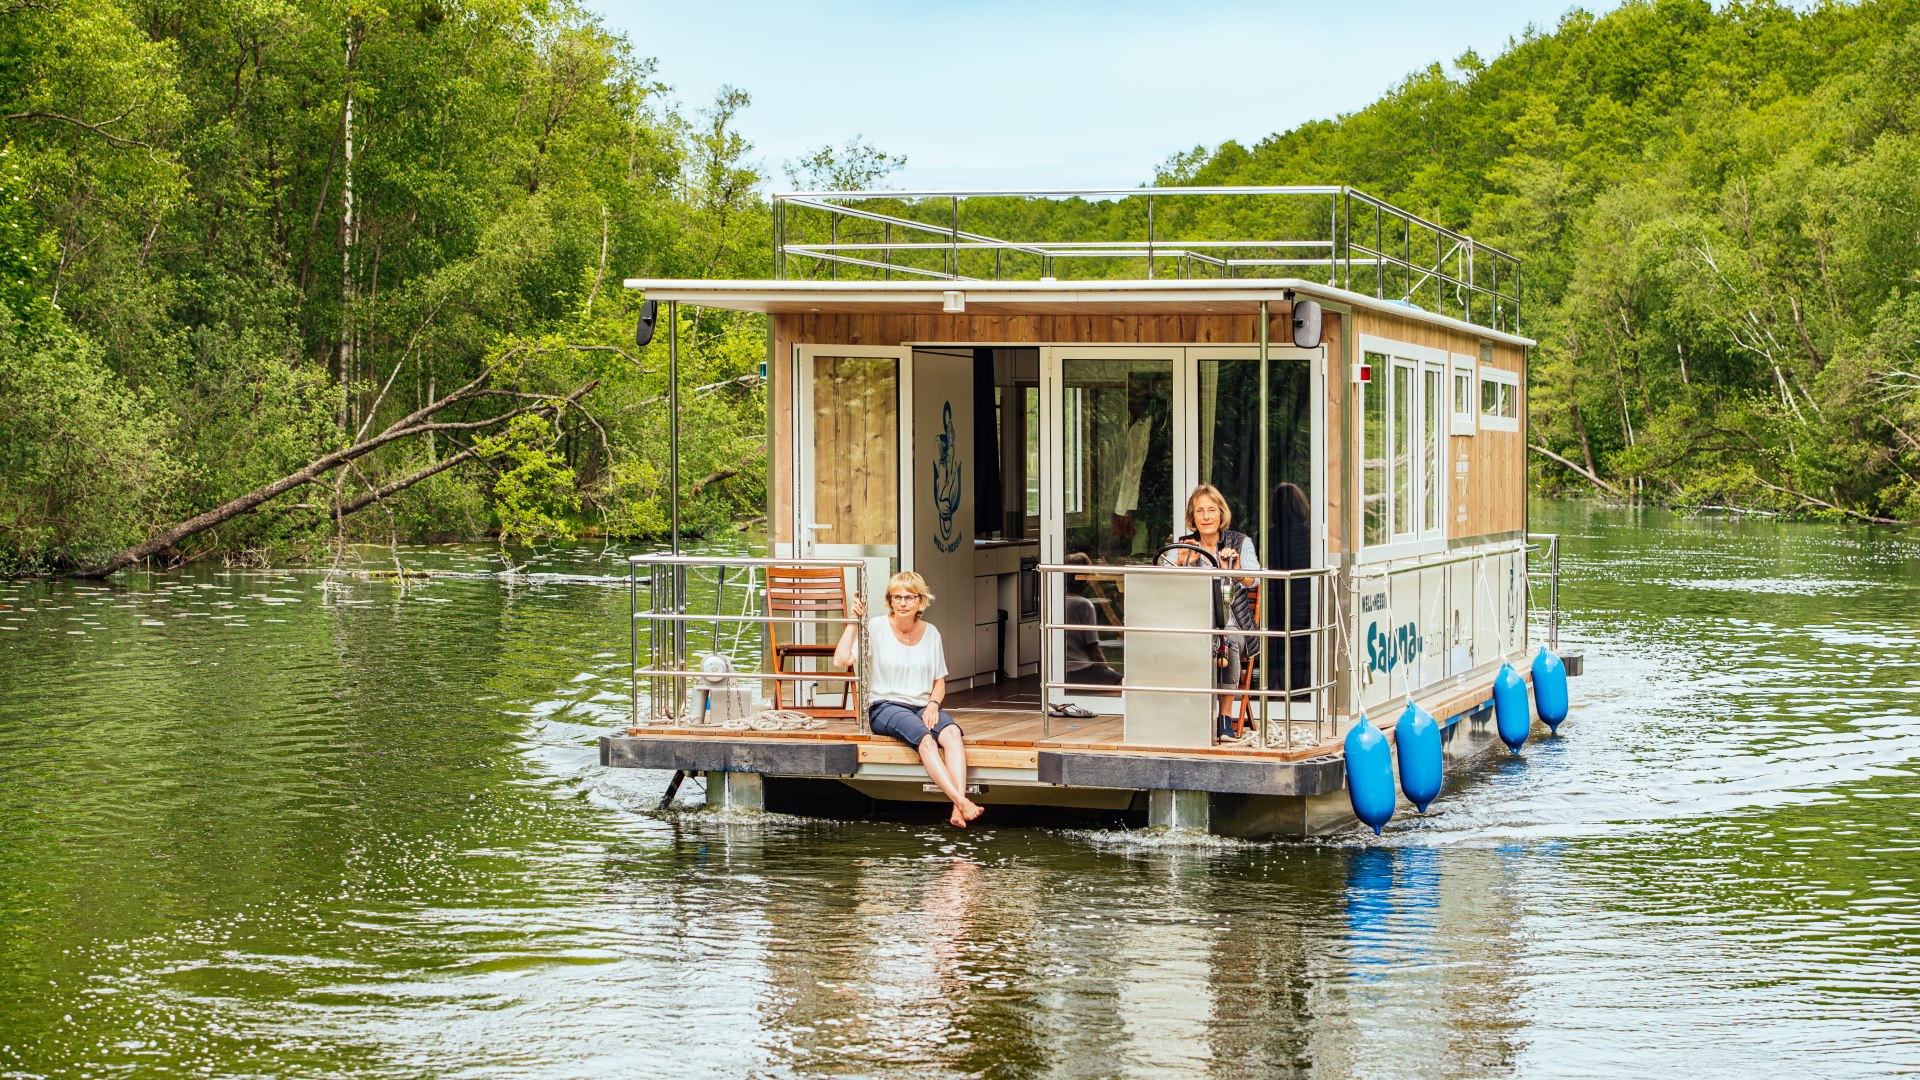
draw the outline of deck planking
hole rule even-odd
[[[1261,760],[1279,763],[1303,761],[1340,753],[1344,742],[1336,738],[1308,748],[1270,749],[1239,745],[1207,747],[1163,747],[1122,743],[1123,718],[1107,715],[1079,719],[1047,718],[1037,710],[1037,678],[1027,677],[1000,684],[954,692],[949,709],[964,730],[975,764],[1020,767],[1036,750],[1093,750],[1167,757],[1228,758]],[[733,730],[717,726],[650,726],[629,729],[629,735],[642,736],[791,740],[830,740],[860,744],[860,761],[912,763],[918,760],[914,750],[887,736],[859,733],[855,720],[835,718],[819,729],[788,731]],[[1442,721],[1490,701],[1493,673],[1487,673],[1466,683],[1441,689],[1418,698],[1423,708]],[[1374,722],[1384,732],[1391,733],[1398,716]],[[1518,669],[1523,681],[1531,683],[1531,670]]]

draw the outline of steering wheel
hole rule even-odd
[[[1163,546],[1156,554],[1153,562],[1157,563],[1170,552],[1185,550],[1194,552],[1204,557],[1211,566],[1216,569],[1221,568],[1221,563],[1216,553],[1197,543],[1188,541],[1176,541]]]

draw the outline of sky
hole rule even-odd
[[[854,138],[908,161],[884,186],[904,190],[1048,190],[1138,186],[1173,154],[1234,139],[1250,146],[1269,134],[1364,107],[1416,70],[1474,51],[1489,60],[1532,24],[1551,31],[1573,0],[1485,0],[1464,4],[1336,0],[1321,3],[1267,2],[1170,3],[990,0],[941,4],[869,0],[837,2],[586,0],[645,57],[652,57],[679,107],[703,109],[723,84],[747,91],[753,101],[736,121],[775,190],[791,190],[783,166],[824,144],[839,146]],[[1590,0],[1579,7],[1609,11],[1619,0]]]

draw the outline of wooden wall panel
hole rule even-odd
[[[1060,345],[1095,343],[1241,344],[1257,342],[1257,315],[1156,314],[1058,315],[913,315],[835,314],[775,315],[776,337],[808,344],[898,345],[904,342]],[[1285,317],[1276,314],[1270,318],[1275,343],[1284,342]]]
[[[1346,356],[1347,318],[1338,313],[1324,312],[1322,342],[1326,350],[1326,480],[1326,508],[1327,550],[1330,557],[1344,550],[1347,535],[1348,485],[1344,472],[1351,458],[1348,449],[1352,436],[1349,431],[1347,413],[1349,379]],[[1291,335],[1290,327],[1282,327],[1286,334]]]
[[[793,434],[791,362],[793,340],[788,322],[777,316],[769,318],[768,373],[767,396],[769,415],[768,486],[767,490],[769,555],[775,554],[776,545],[793,543],[792,469]]]
[[[899,373],[892,359],[818,357],[815,361],[813,396],[815,446],[801,450],[812,455],[815,519],[828,527],[823,540],[832,543],[874,545],[892,542],[898,531],[899,480]]]

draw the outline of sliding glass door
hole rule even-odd
[[[1092,569],[1068,582],[1054,576],[1048,581],[1055,621],[1117,627],[1125,622],[1126,582],[1124,575],[1097,570],[1101,566],[1152,562],[1160,548],[1179,532],[1185,492],[1192,482],[1191,424],[1186,423],[1190,382],[1182,348],[1056,347],[1042,351],[1040,404],[1042,433],[1040,477],[1042,557],[1049,562],[1087,563]],[[1125,644],[1117,630],[1089,637],[1076,631],[1070,658],[1067,633],[1046,635],[1053,681],[1100,681],[1125,672]],[[1111,691],[1056,694],[1051,700],[1074,701],[1100,713],[1118,712],[1120,699]]]

